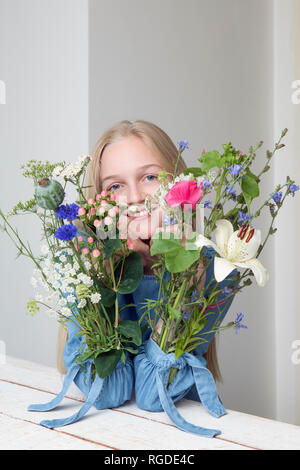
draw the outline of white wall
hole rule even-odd
[[[273,62],[272,23],[273,5],[271,1],[211,0],[168,0],[160,1],[118,0],[108,1],[90,0],[90,108],[89,112],[91,149],[101,134],[108,126],[121,119],[144,119],[152,121],[164,129],[176,143],[180,139],[188,139],[192,150],[184,154],[189,164],[195,163],[203,149],[221,148],[221,144],[231,141],[245,151],[260,140],[265,140],[264,150],[257,155],[256,169],[262,169],[265,150],[271,146],[273,141]],[[267,417],[275,417],[275,398],[274,329],[273,325],[274,313],[274,243],[272,239],[262,257],[271,274],[270,282],[265,288],[251,287],[244,291],[233,303],[228,320],[235,319],[236,313],[243,311],[249,330],[242,330],[237,338],[232,330],[224,333],[219,342],[219,354],[224,383],[219,388],[225,407]],[[273,189],[272,175],[266,175],[265,180],[264,194],[268,195]],[[264,234],[268,228],[262,216],[259,224]]]
[[[0,104],[0,163],[1,195],[0,207],[5,212],[11,209],[20,199],[27,200],[32,197],[33,187],[30,181],[21,176],[20,165],[33,158],[53,161],[77,159],[78,154],[88,153],[88,69],[87,0],[0,0],[0,79],[6,83],[6,104]],[[44,313],[34,318],[25,316],[25,305],[34,292],[30,282],[34,263],[22,256],[15,261],[16,249],[7,236],[1,234],[1,287],[0,340],[5,341],[7,354],[55,366],[56,359],[57,324]],[[21,216],[11,219],[24,239],[29,241],[35,253],[40,247],[40,225],[37,217]]]

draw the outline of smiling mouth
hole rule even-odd
[[[151,214],[145,209],[142,210],[138,212],[131,212],[127,213],[127,216],[133,220],[138,219],[138,220],[146,218],[151,217]],[[156,210],[159,207],[154,207],[152,210],[152,212]]]

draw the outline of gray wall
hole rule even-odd
[[[255,168],[260,169],[264,162],[264,152],[273,142],[273,105],[272,20],[273,6],[271,1],[211,0],[169,0],[159,1],[119,0],[107,1],[91,0],[89,13],[90,25],[89,29],[90,51],[89,70],[90,75],[89,140],[91,149],[100,135],[108,126],[121,119],[144,119],[152,121],[164,129],[176,143],[179,139],[187,139],[192,149],[184,154],[189,164],[196,163],[203,149],[221,149],[221,144],[231,141],[245,151],[260,140],[265,142],[264,150],[258,154]],[[225,407],[267,417],[275,417],[275,381],[273,314],[273,276],[265,288],[251,286],[235,299],[226,321],[235,320],[236,313],[243,312],[248,328],[236,336],[232,330],[223,333],[219,342],[219,359],[224,381],[219,388]],[[261,259],[272,274],[273,268],[273,239]],[[272,176],[265,177],[265,196],[273,189]],[[259,224],[264,234],[266,228],[263,216]]]
[[[79,154],[88,152],[88,81],[88,71],[87,0],[0,0],[0,79],[6,83],[6,105],[0,105],[0,162],[1,196],[0,207],[5,212],[9,210],[21,199],[25,201],[33,196],[33,187],[30,180],[25,179],[21,174],[20,165],[31,159],[58,161],[63,159],[73,161]],[[56,365],[57,323],[44,312],[33,318],[25,316],[25,305],[35,292],[30,283],[33,267],[31,260],[22,256],[15,261],[17,251],[7,235],[1,235],[1,289],[0,340],[6,342],[6,354],[50,365]],[[22,238],[29,241],[34,252],[38,254],[40,247],[40,223],[37,217],[26,215],[11,219],[13,226],[17,227]]]

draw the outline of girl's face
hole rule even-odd
[[[162,225],[162,214],[160,208],[153,209],[153,204],[156,205],[155,201],[151,198],[152,215],[142,213],[145,209],[145,199],[147,195],[153,196],[159,186],[158,177],[159,172],[165,169],[161,157],[148,147],[144,143],[140,138],[133,136],[129,136],[115,143],[108,145],[103,152],[101,159],[101,171],[100,175],[102,190],[114,190],[117,202],[126,202],[129,206],[137,206],[138,210],[135,217],[127,215],[120,217],[120,230],[125,232],[128,221],[128,237],[134,239],[138,238],[143,239],[147,239],[151,238],[157,228]]]

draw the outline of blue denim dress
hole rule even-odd
[[[200,401],[210,414],[217,418],[227,413],[219,398],[213,376],[206,366],[206,360],[204,356],[213,338],[215,333],[208,333],[212,328],[217,318],[222,322],[232,303],[233,296],[227,296],[228,300],[224,302],[221,308],[222,314],[220,315],[218,308],[212,309],[207,322],[201,333],[206,338],[206,342],[202,344],[190,353],[185,353],[175,360],[175,353],[165,354],[153,340],[149,328],[143,333],[143,343],[139,350],[139,354],[133,357],[135,380],[135,397],[137,405],[142,409],[150,411],[165,411],[173,423],[182,430],[207,437],[213,437],[220,434],[219,430],[202,428],[187,422],[178,412],[174,403],[184,397],[191,400]],[[123,309],[127,320],[141,318],[144,312],[141,304],[147,299],[158,299],[159,283],[155,281],[155,276],[144,275],[137,289],[125,301],[136,304],[136,309]],[[215,250],[210,247],[204,247],[204,253],[210,262],[206,272],[205,293],[206,297],[217,282],[214,277],[214,258]],[[229,285],[233,286],[232,276],[238,274],[236,269],[218,286],[220,290]],[[172,383],[167,387],[170,367],[176,367],[178,371]],[[214,299],[214,303],[226,300],[226,295],[221,293]],[[144,318],[141,323],[142,326],[146,324]],[[165,279],[170,275],[166,270]],[[151,311],[152,319],[155,311]]]

